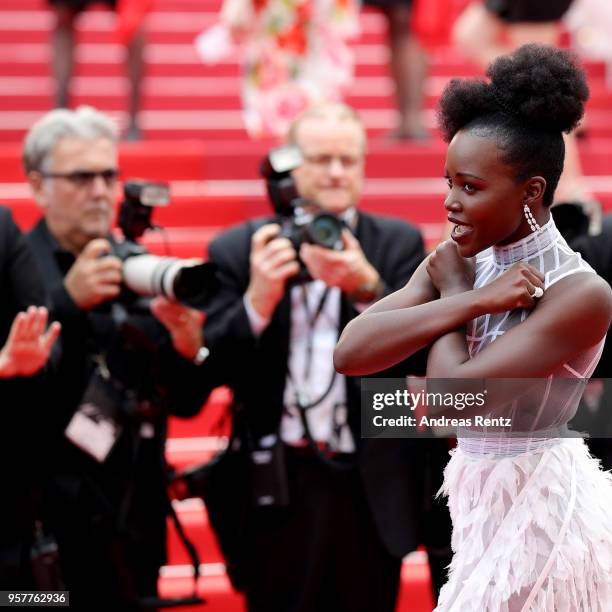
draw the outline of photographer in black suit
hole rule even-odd
[[[168,513],[164,451],[168,414],[187,417],[198,413],[213,383],[211,360],[203,361],[208,351],[204,346],[201,313],[158,296],[147,309],[135,311],[121,299],[122,261],[113,254],[118,247],[110,232],[118,175],[116,130],[109,118],[91,108],[81,107],[75,111],[55,110],[43,117],[26,135],[23,158],[28,181],[45,215],[28,236],[51,297],[51,316],[62,324],[62,356],[52,395],[55,421],[50,433],[57,442],[52,456],[54,473],[47,499],[48,518],[59,543],[60,561],[73,608],[91,610],[139,610],[142,596],[156,596],[159,567],[165,562],[166,517]]]
[[[50,407],[44,403],[41,369],[45,366],[61,327],[56,323],[46,330],[47,317],[43,287],[33,255],[15,223],[8,208],[0,207],[0,414],[4,436],[0,446],[1,486],[5,494],[0,509],[0,589],[31,589],[35,587],[30,564],[30,548],[34,540],[35,520],[39,518],[39,493],[43,470],[44,418]]]
[[[599,275],[612,285],[612,215],[608,214],[599,219],[600,231],[592,231],[594,222],[582,202],[563,202],[554,206],[551,211],[557,226],[572,249],[580,253]],[[591,394],[591,400],[594,404],[588,408],[584,405],[579,412],[579,416],[588,419],[581,426],[596,435],[586,441],[592,454],[599,458],[605,470],[612,470],[612,416],[610,410],[612,403],[612,338],[609,330],[602,354],[592,378],[603,380],[590,382],[586,390],[599,389]]]
[[[341,235],[342,251],[303,241],[297,252],[293,241],[282,235],[277,218],[256,219],[230,229],[213,242],[208,253],[217,265],[222,286],[207,312],[207,338],[212,350],[221,345],[232,357],[228,381],[234,393],[234,449],[240,446],[246,457],[224,492],[220,486],[208,514],[226,524],[231,513],[238,517],[235,526],[221,524],[218,531],[234,584],[246,593],[249,611],[391,611],[395,607],[402,557],[422,543],[434,544],[425,524],[425,511],[431,506],[447,454],[444,442],[360,439],[359,381],[336,374],[331,360],[340,329],[371,302],[404,285],[425,256],[419,231],[401,220],[365,214],[356,209],[362,190],[366,140],[364,128],[352,108],[336,104],[310,108],[292,127],[289,140],[300,148],[305,162],[292,173],[306,208],[317,207],[340,218],[345,226]],[[430,558],[436,585],[444,580],[442,566],[449,560],[450,522],[440,507],[441,520],[435,524],[438,548]]]

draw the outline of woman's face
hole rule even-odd
[[[523,214],[523,203],[526,193],[526,181],[516,182],[514,169],[501,161],[502,152],[491,137],[478,136],[468,131],[461,130],[455,135],[448,147],[445,170],[449,188],[445,203],[449,221],[454,225],[451,237],[457,244],[460,255],[470,257],[490,246],[508,244],[524,237],[531,232]]]

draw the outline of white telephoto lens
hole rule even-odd
[[[162,295],[172,300],[176,300],[174,289],[174,285],[176,277],[184,266],[184,262],[180,259],[167,257],[159,258],[160,261],[154,272],[156,278],[152,279],[153,285],[158,295]]]
[[[172,282],[175,275],[182,266],[180,259],[145,254],[128,258],[123,264],[123,279],[128,288],[139,295],[151,297],[161,295],[173,299]]]
[[[172,300],[177,300],[175,293],[176,280],[183,269],[200,265],[204,262],[200,259],[191,259],[187,260],[173,257],[163,257],[147,254],[130,257],[123,262],[123,279],[126,286],[138,295],[150,297],[159,296],[164,296]]]

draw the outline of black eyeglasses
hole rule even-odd
[[[45,178],[59,178],[67,180],[76,186],[82,188],[91,186],[96,177],[101,177],[104,181],[107,187],[113,186],[116,182],[119,176],[119,172],[117,169],[109,168],[98,172],[92,171],[79,170],[69,173],[40,173]]]

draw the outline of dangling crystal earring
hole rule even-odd
[[[533,232],[537,232],[541,231],[541,228],[534,217],[531,210],[526,203],[523,208],[525,217],[532,231]]]

